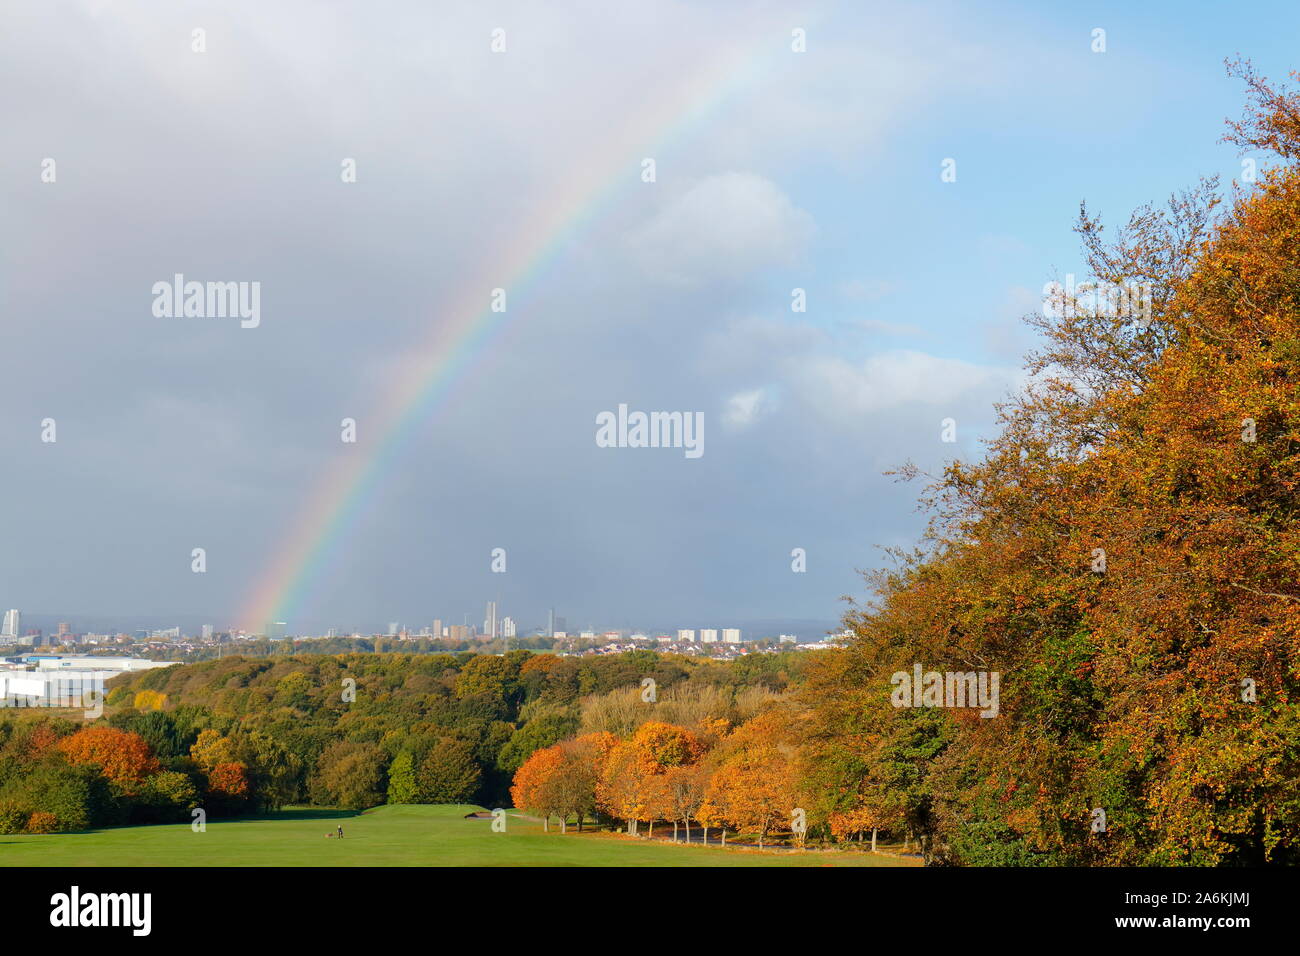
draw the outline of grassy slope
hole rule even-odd
[[[454,866],[458,865],[643,866],[865,866],[909,865],[909,861],[860,853],[772,853],[651,843],[608,834],[543,832],[540,823],[510,814],[506,834],[491,833],[489,820],[465,820],[463,815],[478,808],[465,806],[385,806],[358,814],[309,808],[296,809],[261,818],[235,821],[209,821],[206,832],[194,833],[188,824],[116,828],[76,834],[0,836],[0,866]],[[344,840],[326,839],[325,834],[341,823],[345,831]]]

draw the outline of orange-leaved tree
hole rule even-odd
[[[559,781],[564,759],[559,746],[553,746],[534,751],[516,772],[511,789],[511,797],[515,807],[542,815],[545,830],[549,830],[550,815],[561,812],[561,789]]]
[[[759,848],[763,846],[767,836],[774,828],[791,821],[795,810],[800,808],[801,781],[798,766],[798,743],[789,713],[775,708],[759,714],[736,729],[721,745],[715,757],[717,764],[703,795],[712,815],[716,814],[737,829],[757,832]]]
[[[110,727],[86,727],[60,740],[57,746],[71,764],[98,764],[105,778],[127,793],[134,793],[147,777],[160,769],[160,764],[146,741],[137,734]]]

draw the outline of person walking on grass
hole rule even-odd
[[[338,825],[337,830],[337,838],[343,838],[343,829],[341,825]]]

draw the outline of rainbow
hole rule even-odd
[[[639,184],[640,158],[658,155],[755,78],[764,50],[777,57],[782,51],[782,35],[778,30],[750,37],[747,42],[730,44],[694,75],[688,74],[644,110],[629,115],[629,122],[594,144],[563,184],[514,231],[511,243],[468,279],[448,307],[440,310],[427,342],[413,354],[417,356],[359,427],[380,436],[371,454],[362,453],[365,439],[344,448],[338,460],[314,488],[266,569],[258,576],[236,620],[253,632],[261,632],[270,621],[290,621],[309,595],[381,483],[421,425],[449,405],[443,399],[501,336],[511,311],[493,312],[490,290],[503,287],[514,303],[545,271],[570,239],[623,190]]]

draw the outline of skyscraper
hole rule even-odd
[[[741,643],[741,633],[740,629],[732,628],[726,628],[722,630],[723,643],[734,644]]]
[[[0,638],[4,638],[6,643],[13,643],[21,634],[21,615],[19,609],[10,609],[5,613],[2,626],[0,626]]]
[[[512,638],[516,636],[516,624],[512,617],[507,616],[502,619],[501,626],[501,636],[507,638]]]
[[[484,629],[484,634],[489,638],[496,638],[498,634],[497,607],[495,600],[487,602]]]

